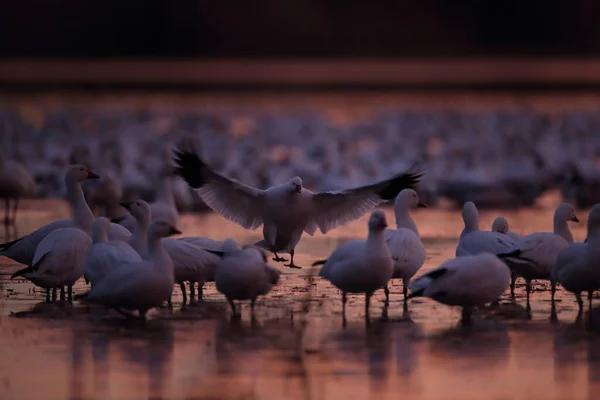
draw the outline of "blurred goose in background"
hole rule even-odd
[[[93,225],[92,238],[93,243],[88,251],[84,266],[84,275],[87,284],[89,282],[93,286],[107,275],[111,273],[113,269],[122,263],[136,262],[142,260],[141,256],[128,244],[122,241],[108,241],[109,219],[102,217],[98,217]]]
[[[148,310],[161,305],[171,297],[174,281],[174,273],[172,260],[163,247],[162,238],[181,233],[167,222],[158,220],[150,225],[148,235],[148,259],[131,263],[122,263],[116,266],[113,271],[93,286],[89,292],[75,297],[85,302],[100,304],[108,308],[114,309],[130,317],[127,311],[137,310],[140,318],[145,318]]]
[[[499,298],[509,285],[510,281],[510,270],[501,260],[491,253],[478,253],[480,254],[458,257],[444,262],[440,266],[412,281],[410,288],[411,294],[407,297],[412,298],[421,296],[430,298],[443,304],[462,307],[462,322],[468,324],[471,320],[471,313],[474,307],[482,306]]]
[[[587,292],[588,296],[589,311],[590,319],[592,315],[592,296],[594,291],[600,289],[600,266],[597,261],[600,260],[600,204],[597,204],[592,207],[588,216],[587,235],[587,243],[575,243],[571,244],[560,252],[554,265],[552,271],[552,281],[559,283],[568,291],[575,294],[579,308],[579,317],[583,312],[583,301],[581,297],[581,292]]]
[[[404,189],[397,195],[394,206],[397,228],[397,230],[385,229],[385,239],[394,263],[394,273],[391,279],[401,278],[403,285],[403,291],[405,303],[407,298],[409,285],[412,278],[425,262],[425,249],[421,241],[418,230],[410,214],[410,210],[416,207],[426,208],[426,206],[420,202],[418,194],[413,189]],[[386,299],[386,304],[389,304],[389,290],[386,285],[384,288]]]
[[[33,195],[35,190],[36,185],[32,176],[26,168],[21,164],[15,161],[6,158],[5,154],[0,149],[0,198],[4,198],[5,206],[4,226],[16,225],[16,220],[19,200],[24,197],[29,197]],[[12,209],[11,206],[11,199],[12,201]]]
[[[516,233],[509,230],[509,224],[506,218],[502,216],[498,216],[492,223],[491,231],[500,233],[508,236],[514,241],[520,238],[520,235]]]
[[[516,275],[524,278],[526,282],[527,305],[529,301],[531,289],[531,280],[537,279],[551,280],[551,272],[555,265],[560,252],[573,243],[573,237],[567,221],[579,222],[572,205],[567,203],[561,203],[555,211],[553,221],[553,232],[538,232],[520,237],[509,251],[498,255],[515,273],[511,282],[511,297],[514,297],[514,290]],[[552,281],[551,297],[553,302],[556,289],[556,282]]]
[[[314,262],[312,266],[322,265],[319,275],[330,282],[342,292],[343,318],[345,322],[345,311],[347,298],[347,293],[365,293],[365,320],[369,322],[369,314],[370,298],[375,291],[385,287],[394,274],[394,264],[392,256],[386,243],[384,231],[387,226],[385,214],[382,210],[376,210],[371,214],[368,224],[369,233],[366,240],[353,240],[346,242],[337,248],[328,259]]]
[[[36,249],[31,265],[14,273],[10,279],[21,276],[29,280],[36,285],[46,289],[46,301],[50,302],[50,289],[62,288],[67,285],[68,291],[68,301],[72,303],[72,288],[75,283],[83,274],[86,255],[92,243],[90,236],[80,229],[73,227],[64,227],[53,230],[43,237]]]
[[[255,302],[258,296],[265,295],[279,282],[280,274],[278,270],[267,263],[266,256],[262,250],[253,246],[244,246],[242,249],[226,248],[227,251],[217,266],[215,276],[215,282],[217,290],[225,296],[230,305],[233,317],[241,317],[241,310],[236,310],[235,301],[250,300],[252,316],[254,317]]]
[[[456,250],[456,257],[477,254],[484,252],[495,254],[507,252],[514,245],[514,241],[508,236],[496,232],[484,231],[479,230],[479,216],[477,208],[473,202],[466,202],[463,207],[462,212],[462,216],[465,226],[461,233]]]
[[[154,201],[149,204],[151,211],[153,220],[157,220],[159,219],[167,221],[173,226],[179,226],[179,215],[173,194],[172,183],[175,171],[170,165],[165,164],[161,170],[157,181],[158,185],[156,189],[156,197]]]
[[[304,232],[313,235],[319,228],[323,234],[338,226],[358,218],[382,202],[394,198],[402,189],[414,186],[422,175],[407,173],[398,175],[394,178],[359,188],[319,193],[314,193],[302,186],[302,180],[298,177],[294,177],[286,183],[273,186],[265,190],[255,188],[230,179],[215,172],[199,158],[190,143],[182,145],[175,151],[174,159],[179,173],[191,187],[195,188],[202,199],[208,206],[226,218],[248,229],[256,229],[262,224],[264,240],[255,244],[274,253],[274,261],[288,261],[278,256],[277,252],[289,252],[291,256],[290,263],[285,265],[292,268],[298,268],[293,259],[295,248]]]

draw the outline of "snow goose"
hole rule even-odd
[[[127,315],[126,311],[138,310],[140,318],[144,318],[149,309],[162,305],[171,295],[174,283],[174,274],[172,260],[163,247],[162,238],[181,233],[167,222],[158,220],[150,224],[148,236],[148,259],[131,263],[122,263],[115,267],[111,273],[106,276],[91,288],[89,292],[75,297],[86,302],[95,303],[114,309]]]
[[[14,273],[10,279],[21,276],[29,280],[37,286],[46,288],[47,292],[46,300],[49,301],[49,289],[68,287],[68,301],[72,303],[72,286],[83,274],[85,258],[88,250],[92,243],[88,234],[78,228],[67,227],[56,229],[47,234],[39,243],[35,251],[34,257],[31,265]]]
[[[161,219],[167,221],[174,226],[179,226],[179,214],[176,206],[172,188],[172,181],[174,173],[173,166],[165,165],[160,173],[160,177],[158,181],[158,187],[156,193],[156,198],[154,202],[150,203],[150,207],[153,220]]]
[[[198,283],[198,299],[202,299],[202,287],[205,281],[213,281],[216,265],[220,262],[220,257],[204,249],[187,242],[176,239],[168,238],[163,240],[164,249],[170,256],[174,264],[175,282],[179,284],[182,291],[184,305],[187,301],[187,296],[184,283],[186,281],[190,281],[190,302],[193,302],[195,297],[195,283]],[[151,211],[148,203],[142,200],[138,200],[131,203],[122,203],[125,208],[133,215],[136,220],[136,225],[129,243],[143,258],[147,258],[149,255],[147,244],[148,227],[152,217]]]
[[[236,311],[234,300],[250,300],[252,313],[254,317],[254,310],[255,302],[258,296],[267,294],[279,281],[280,273],[277,269],[267,264],[266,256],[262,250],[254,246],[245,246],[240,250],[236,250],[225,253],[223,258],[218,265],[215,274],[216,289],[226,297],[231,307],[232,313],[234,317],[238,317],[242,314]]]
[[[376,210],[371,214],[368,224],[369,233],[366,241],[360,240],[352,240],[343,244],[334,251],[328,259],[315,262],[312,266],[322,265],[319,275],[329,281],[342,292],[343,318],[345,319],[346,293],[365,293],[366,297],[365,308],[365,318],[369,322],[369,308],[371,295],[378,289],[384,288],[393,275],[394,271],[394,264],[389,250],[384,239],[384,231],[387,226],[385,214],[382,210]]]
[[[92,227],[95,218],[85,200],[83,192],[81,188],[81,182],[90,179],[97,179],[99,176],[82,165],[73,165],[68,168],[65,178],[65,182],[67,189],[67,200],[71,206],[72,218],[58,220],[44,226],[14,241],[2,244],[0,244],[0,254],[22,264],[31,265],[35,254],[36,248],[40,242],[47,234],[56,229],[66,227],[76,227],[91,235]],[[122,240],[132,235],[125,228],[119,225],[111,223],[109,229],[109,239]]]
[[[516,233],[509,230],[509,226],[508,222],[506,218],[502,216],[499,216],[493,221],[491,231],[500,233],[508,236],[514,241],[520,238],[520,235]]]
[[[7,226],[16,224],[16,217],[18,208],[19,198],[30,196],[34,193],[35,187],[35,182],[32,176],[26,168],[18,162],[6,159],[2,151],[0,149],[0,198],[3,198],[5,202],[5,213],[4,224]],[[11,215],[11,199],[12,201],[12,218]]]
[[[496,232],[484,231],[479,231],[478,212],[474,202],[466,202],[463,207],[462,211],[462,215],[465,226],[460,236],[456,252],[457,257],[485,252],[496,254],[506,252],[514,245],[514,241],[507,236]]]
[[[410,214],[410,210],[416,207],[427,207],[420,200],[418,195],[413,189],[404,189],[397,196],[394,205],[397,228],[397,230],[385,229],[385,239],[394,263],[394,273],[391,279],[401,278],[403,283],[403,289],[404,299],[406,302],[408,287],[411,279],[422,266],[425,261],[425,249],[421,241],[418,230]],[[389,303],[389,290],[387,286],[384,288],[386,297],[386,304]]]
[[[112,270],[120,264],[141,261],[141,256],[128,244],[122,241],[108,241],[108,236],[109,220],[103,217],[99,217],[94,221],[92,239],[93,243],[87,254],[84,266],[84,278],[93,286],[104,277],[112,272]]]
[[[286,261],[276,253],[281,252],[289,252],[291,257],[288,267],[300,268],[294,264],[294,250],[304,231],[312,236],[318,228],[324,233],[340,225],[356,219],[384,201],[393,199],[402,189],[413,187],[419,180],[422,174],[404,173],[387,180],[366,186],[350,189],[319,193],[314,193],[302,187],[302,179],[296,176],[286,183],[273,186],[263,190],[232,180],[216,172],[201,160],[191,144],[182,144],[175,151],[174,159],[178,172],[192,188],[197,189],[198,194],[209,207],[226,218],[248,229],[256,229],[262,224],[264,240],[255,244],[274,253],[274,261]]]
[[[495,300],[506,290],[510,281],[510,270],[501,260],[491,253],[480,253],[475,255],[469,255],[455,258],[445,262],[435,269],[412,281],[410,288],[411,293],[408,298],[423,296],[428,297],[443,304],[462,307],[462,319],[463,323],[469,323],[473,307],[480,306]]]
[[[528,305],[531,289],[531,280],[536,279],[551,280],[551,271],[557,261],[559,253],[573,243],[573,237],[568,225],[568,221],[580,222],[575,215],[574,207],[567,203],[561,203],[554,212],[553,222],[554,228],[553,232],[538,232],[523,236],[516,241],[514,245],[509,251],[499,254],[500,258],[509,266],[514,273],[511,283],[511,297],[514,297],[514,289],[516,276],[522,276],[526,282],[527,303]],[[553,301],[557,284],[552,281],[551,297]]]
[[[581,292],[588,292],[589,309],[591,310],[592,292],[600,288],[600,268],[598,268],[597,261],[600,257],[600,203],[591,208],[588,218],[588,231],[586,243],[574,243],[562,251],[560,253],[552,271],[552,280],[561,284],[566,290],[575,294],[579,307],[579,316],[583,311],[583,302],[581,296]]]

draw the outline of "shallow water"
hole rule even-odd
[[[459,327],[460,311],[425,299],[410,300],[409,310],[404,312],[400,282],[394,282],[390,306],[385,312],[382,293],[377,293],[371,304],[371,326],[364,325],[364,297],[351,295],[347,312],[348,324],[342,327],[340,293],[318,277],[310,285],[308,264],[327,255],[343,241],[366,236],[366,217],[324,235],[304,236],[298,248],[298,264],[306,267],[300,271],[282,268],[282,283],[258,303],[257,318],[251,322],[248,305],[244,305],[242,321],[230,321],[224,298],[208,283],[205,305],[180,310],[181,296],[176,288],[174,312],[163,309],[153,312],[145,325],[73,306],[43,304],[44,293],[26,282],[6,280],[19,267],[1,256],[0,323],[0,399],[369,399],[590,399],[600,388],[600,335],[585,322],[576,321],[576,304],[573,296],[558,291],[557,322],[552,322],[548,285],[536,282],[529,317],[525,309],[523,284],[520,280],[516,305],[505,297],[497,310],[481,310],[471,328]],[[452,257],[462,222],[458,212],[427,209],[413,213],[427,248],[425,271]],[[213,214],[183,216],[182,224],[185,235],[208,235],[216,239],[232,237],[245,244],[260,239],[261,230],[247,231]],[[539,209],[481,213],[481,229],[488,229],[497,214],[506,216],[515,232],[550,231],[556,198],[541,199]],[[68,213],[62,201],[28,201],[19,218],[19,235]],[[585,238],[585,223],[571,225],[577,240]],[[579,220],[586,221],[587,211],[578,211]],[[85,291],[85,284],[81,280],[75,291]],[[389,221],[393,221],[392,210],[387,210]]]

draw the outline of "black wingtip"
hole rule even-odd
[[[520,249],[516,249],[516,250],[506,253],[501,253],[496,255],[497,257],[501,259],[513,257],[511,258],[519,258],[521,254],[521,250]]]
[[[222,251],[211,250],[209,249],[205,249],[205,251],[206,251],[213,254],[220,256],[218,257],[223,257],[225,253]]]
[[[125,215],[117,217],[110,219],[110,222],[117,224],[119,224],[125,220],[127,218],[127,214],[125,214]]]
[[[398,194],[398,193],[404,189],[410,188],[413,189],[420,180],[424,174],[424,172],[420,172],[416,173],[404,173],[397,176],[388,180],[383,182],[384,184],[382,188],[376,194],[384,200],[393,200]]]
[[[23,238],[21,238],[8,242],[0,244],[0,251],[5,251],[7,250],[22,239]]]
[[[204,172],[208,167],[199,157],[195,148],[190,141],[181,141],[173,152],[173,160],[175,164],[175,172],[179,175],[193,188],[201,188],[207,183],[204,177]]]
[[[324,260],[319,260],[314,262],[312,265],[313,266],[324,265],[327,261],[327,259],[322,259]]]
[[[11,280],[17,277],[22,276],[27,273],[32,272],[34,272],[33,266],[29,266],[20,270],[19,270],[12,274],[10,278]]]

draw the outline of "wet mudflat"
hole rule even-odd
[[[224,298],[208,283],[203,304],[182,309],[179,288],[175,288],[175,310],[162,309],[153,311],[145,325],[78,304],[43,305],[44,292],[21,280],[9,281],[10,274],[20,267],[5,258],[0,258],[0,399],[400,399],[591,399],[600,389],[600,312],[597,316],[598,326],[587,324],[587,313],[578,321],[574,296],[558,291],[555,318],[552,318],[549,285],[535,282],[530,315],[525,309],[524,282],[518,281],[518,295],[515,304],[505,297],[498,308],[479,311],[471,328],[458,325],[460,311],[425,299],[414,299],[404,310],[400,282],[393,282],[390,307],[384,308],[382,291],[371,301],[371,326],[365,326],[363,296],[349,297],[347,327],[342,326],[340,292],[319,278],[310,279],[312,261],[325,257],[343,241],[366,236],[366,217],[327,234],[303,237],[297,250],[302,271],[281,267],[282,281],[267,297],[259,301],[255,320],[250,319],[249,304],[243,308],[241,321],[231,321]],[[460,212],[429,209],[413,213],[427,249],[425,271],[452,257],[462,225]],[[246,231],[214,214],[190,215],[183,216],[182,227],[185,235],[205,235],[217,239],[232,237],[244,244],[260,239],[261,231]],[[515,232],[551,231],[555,200],[549,199],[538,209],[514,211],[481,211],[480,228],[488,229],[496,215],[505,215]],[[69,213],[62,201],[27,201],[18,226],[19,236]],[[571,225],[576,241],[585,238],[585,223]],[[87,290],[82,279],[76,287],[76,293]],[[588,213],[579,209],[580,220],[585,221]]]

